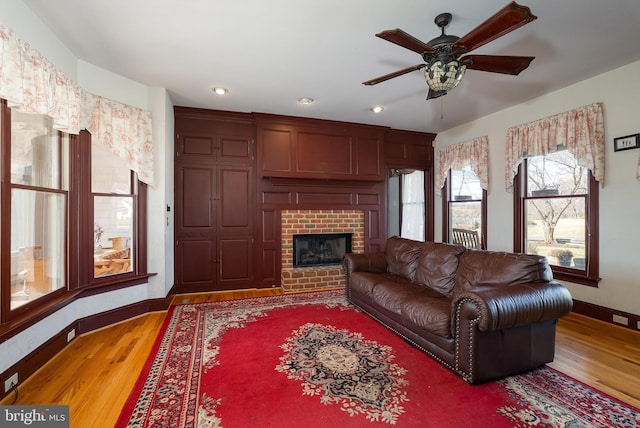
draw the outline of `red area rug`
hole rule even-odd
[[[117,423],[117,427],[220,427],[233,428],[256,427],[512,427],[585,427],[640,426],[640,411],[594,390],[550,368],[545,368],[494,382],[472,386],[346,302],[343,290],[177,306],[171,309],[153,351]]]

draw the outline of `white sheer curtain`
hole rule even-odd
[[[402,174],[402,209],[401,236],[405,238],[421,241],[425,240],[425,224],[424,175],[424,171],[413,171],[411,174]]]

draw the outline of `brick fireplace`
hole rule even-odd
[[[364,253],[364,212],[359,210],[282,210],[281,215],[282,266],[281,286],[285,292],[305,291],[327,289],[344,288],[345,284],[344,270],[341,265],[304,267],[294,268],[293,263],[293,235],[317,233],[327,234],[334,233],[352,233],[352,253]]]

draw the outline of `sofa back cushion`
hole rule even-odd
[[[545,257],[538,255],[479,250],[467,250],[461,255],[456,276],[455,290],[460,291],[467,291],[479,286],[507,286],[520,283],[541,282],[547,282],[553,279],[552,272]]]
[[[443,243],[427,242],[422,245],[421,250],[418,256],[418,261],[415,273],[414,281],[447,296],[451,296],[454,289],[456,273],[459,262],[459,257],[466,249],[462,246]]]
[[[418,254],[423,243],[395,236],[388,239],[385,248],[385,254],[387,261],[387,272],[404,278],[413,281],[417,264]]]

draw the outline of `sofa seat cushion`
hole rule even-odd
[[[451,337],[450,327],[451,299],[425,286],[409,282],[384,281],[377,284],[373,288],[371,296],[374,302],[386,310],[398,315],[410,325],[412,324],[439,336],[447,338]]]
[[[427,288],[423,293],[407,301],[402,305],[401,312],[402,318],[422,329],[444,338],[451,338],[451,299]]]
[[[370,297],[376,285],[383,282],[395,282],[408,283],[409,281],[391,274],[385,273],[379,273],[358,271],[350,274],[349,283],[350,288],[356,292],[364,296]]]
[[[409,282],[386,281],[376,284],[372,291],[372,298],[376,303],[386,310],[394,313],[400,315],[402,306],[406,301],[415,297],[423,288],[422,286]]]

